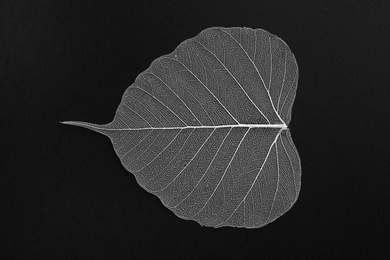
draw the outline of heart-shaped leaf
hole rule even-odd
[[[85,127],[108,136],[124,167],[135,176],[138,182],[145,190],[158,196],[164,205],[181,218],[196,221],[203,225],[216,227],[229,226],[253,228],[264,226],[288,211],[296,201],[300,190],[301,169],[299,156],[291,138],[288,126],[291,119],[291,111],[297,87],[298,69],[294,56],[285,42],[279,38],[261,29],[237,28],[210,28],[202,31],[199,35],[180,44],[172,53],[156,59],[146,71],[142,72],[124,94],[112,122],[105,125],[68,121],[63,123]]]

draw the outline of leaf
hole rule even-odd
[[[196,221],[203,225],[215,227],[229,226],[250,228],[264,226],[288,211],[297,200],[301,184],[301,172],[300,159],[287,127],[291,119],[291,111],[297,87],[298,75],[297,63],[287,44],[279,38],[261,29],[237,28],[208,28],[194,38],[184,41],[172,53],[154,60],[148,69],[141,73],[124,94],[112,122],[106,125],[69,121],[63,123],[87,128],[108,136],[124,167],[135,176],[138,183],[147,191],[159,197],[163,204],[181,218]]]

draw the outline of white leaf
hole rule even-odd
[[[138,182],[145,190],[158,196],[166,207],[173,211],[180,218],[194,220],[203,225],[216,227],[229,226],[253,228],[264,226],[288,211],[296,201],[300,190],[301,169],[299,156],[291,138],[288,126],[291,119],[291,111],[297,87],[298,75],[297,63],[287,44],[277,37],[261,29],[237,28],[210,28],[202,31],[199,35],[180,44],[172,53],[156,59],[146,71],[142,72],[124,94],[112,122],[105,125],[68,121],[63,123],[85,127],[108,136],[124,167],[135,176]]]

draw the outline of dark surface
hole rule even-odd
[[[0,5],[0,109],[2,133],[0,139],[2,148],[0,193],[1,197],[0,234],[6,242],[1,243],[0,258],[5,259],[129,259],[159,257],[205,258],[234,256],[261,259],[283,258],[290,259],[313,259],[341,256],[364,258],[383,255],[388,216],[388,162],[385,150],[388,146],[386,105],[389,95],[389,2],[383,1],[330,3],[309,1],[290,1],[286,4],[255,1],[235,4],[210,1],[164,1],[160,3],[127,1],[116,3],[109,1],[2,1]],[[265,29],[286,41],[296,57],[300,72],[299,84],[290,126],[293,139],[302,160],[302,188],[298,201],[288,213],[266,227],[251,230],[228,228],[218,229],[202,228],[194,222],[181,220],[162,205],[158,198],[144,191],[123,167],[114,152],[108,138],[88,130],[60,124],[63,120],[79,120],[97,123],[108,123],[112,119],[123,92],[155,58],[171,52],[183,40],[193,37],[204,29],[213,26],[242,26]]]

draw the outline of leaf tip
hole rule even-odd
[[[71,121],[59,121],[59,123],[67,125],[80,125],[80,123],[79,122]]]

